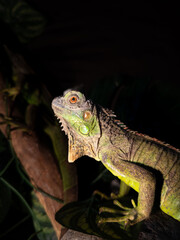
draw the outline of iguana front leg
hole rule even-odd
[[[155,193],[155,185],[156,183],[155,178],[152,173],[143,168],[138,165],[131,162],[119,159],[118,160],[114,160],[109,154],[107,155],[105,154],[102,158],[102,162],[109,171],[110,171],[116,176],[139,193],[137,206],[132,209],[125,209],[122,207],[120,208],[123,208],[122,214],[125,216],[112,219],[104,218],[105,219],[100,219],[100,223],[105,222],[128,222],[132,225],[145,219],[148,218],[151,212],[154,201]]]

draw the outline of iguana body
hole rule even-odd
[[[68,136],[69,142],[69,152],[68,161],[72,162],[83,155],[87,155],[103,163],[106,168],[116,176],[139,193],[137,207],[125,213],[126,217],[121,217],[117,219],[112,219],[109,221],[129,221],[133,224],[141,221],[149,217],[154,203],[156,184],[156,179],[152,170],[154,169],[161,173],[163,178],[163,183],[161,193],[160,206],[163,211],[174,218],[180,221],[180,151],[151,137],[129,130],[124,124],[116,120],[114,114],[109,110],[105,109],[100,106],[95,106],[90,100],[86,100],[82,93],[75,91],[67,90],[62,97],[55,98],[52,103],[52,107],[57,117],[62,123],[64,130]]]

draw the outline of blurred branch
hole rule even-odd
[[[38,137],[34,131],[25,131],[19,128],[13,130],[10,135],[13,147],[17,156],[29,177],[32,183],[36,188],[41,189],[51,195],[59,199],[63,199],[63,186],[61,177],[57,166],[54,157],[49,149],[41,143]],[[57,211],[62,207],[62,204],[51,198],[46,196],[40,192],[36,190],[36,195],[43,206],[46,212],[49,217],[59,239],[61,232],[61,226],[55,220],[54,216]],[[6,87],[2,76],[0,73],[0,114],[6,116],[6,104],[2,90]],[[7,124],[0,124],[0,129],[7,138]],[[16,108],[12,112],[12,117],[22,117]]]

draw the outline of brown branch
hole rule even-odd
[[[28,175],[31,181],[34,186],[41,189],[51,195],[62,200],[63,196],[63,189],[62,180],[57,167],[56,161],[48,148],[41,143],[38,138],[35,132],[31,131],[30,133],[24,132],[20,130],[13,130],[11,133],[11,138],[14,149],[20,161]],[[55,214],[62,206],[62,204],[52,199],[37,191],[36,190],[36,195],[43,206],[51,222],[58,237],[59,238],[61,234],[61,226],[55,220]],[[3,98],[2,89],[4,89],[4,84],[3,79],[0,73],[0,113],[5,115],[5,102]],[[0,129],[6,137],[6,125],[0,125]]]

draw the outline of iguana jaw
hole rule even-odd
[[[52,108],[55,114],[55,115],[61,124],[62,129],[65,133],[67,136],[68,132],[67,123],[62,116],[63,111],[64,107],[59,104],[59,100],[60,99],[56,98],[52,101]]]

